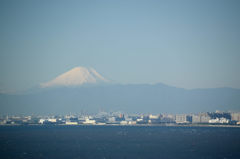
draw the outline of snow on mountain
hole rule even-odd
[[[54,79],[48,82],[40,84],[42,88],[57,86],[77,86],[85,84],[95,84],[101,82],[108,82],[108,80],[106,79],[98,73],[95,69],[91,68],[80,67],[76,67],[72,69],[71,70],[60,75]]]

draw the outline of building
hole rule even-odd
[[[207,113],[203,113],[201,114],[200,115],[201,119],[200,123],[208,123],[211,118]]]
[[[78,125],[78,123],[77,122],[67,121],[64,123],[67,125]]]
[[[150,114],[149,117],[149,119],[159,119],[159,116],[158,115],[154,115]]]
[[[238,112],[239,113],[233,112],[235,113],[231,113],[231,120],[234,121],[238,121],[239,123],[240,119],[240,113]]]
[[[58,120],[54,118],[50,118],[46,120],[49,122],[54,123],[58,122],[56,121]]]
[[[192,115],[192,123],[201,123],[201,116],[199,115]]]
[[[85,122],[82,123],[84,124],[96,124],[96,121],[91,119],[86,118]]]
[[[225,118],[215,118],[217,119],[213,119],[209,120],[209,123],[214,124],[225,124],[229,123],[229,120]]]
[[[121,121],[120,124],[123,125],[127,125],[129,123],[126,121]]]
[[[188,123],[192,122],[192,117],[184,114],[179,114],[177,115],[176,116],[176,123]]]
[[[47,120],[45,119],[40,119],[39,122],[41,124],[42,124]]]
[[[131,125],[136,125],[136,121],[129,121],[128,124]]]
[[[110,117],[109,119],[108,117],[108,122],[111,123],[115,123],[116,121],[115,117]]]
[[[192,115],[192,123],[209,123],[209,120],[212,118],[206,113],[201,113],[199,114],[195,115],[197,114]]]

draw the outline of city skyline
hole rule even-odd
[[[154,126],[158,125],[161,126],[177,126],[182,125],[205,126],[217,125],[236,126],[240,126],[240,112],[223,112],[219,111],[213,112],[205,112],[186,114],[175,114],[159,113],[155,112],[154,114],[149,113],[145,114],[146,113],[140,113],[134,114],[124,113],[120,111],[114,112],[108,112],[100,111],[95,114],[90,114],[86,112],[63,114],[39,115],[34,114],[28,115],[21,115],[17,114],[13,115],[0,115],[0,125],[34,125],[38,124],[43,125],[41,124],[52,125],[145,125]]]

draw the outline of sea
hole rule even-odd
[[[155,126],[62,126],[58,125],[40,126],[29,126],[0,126],[0,158],[3,159],[240,159],[240,128],[234,127],[200,127]]]

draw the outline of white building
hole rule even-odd
[[[129,123],[126,121],[121,121],[120,124],[123,125],[127,125]]]
[[[158,115],[154,115],[150,114],[149,117],[149,119],[158,119],[160,117]]]
[[[189,116],[184,114],[180,114],[176,115],[176,123],[189,123],[190,121],[189,120]]]
[[[41,124],[42,124],[47,120],[45,119],[40,119],[39,122]]]
[[[136,121],[129,121],[128,124],[131,125],[136,125]]]
[[[57,119],[54,118],[50,118],[46,120],[53,123],[55,123],[57,122]]]
[[[68,125],[78,125],[78,123],[76,122],[66,121],[65,124]]]
[[[229,123],[229,120],[225,118],[217,118],[215,119],[211,119],[210,118],[209,123],[216,123],[225,124]]]
[[[235,113],[231,113],[231,120],[234,121],[240,121],[240,113],[234,112]]]
[[[201,123],[201,119],[200,115],[192,115],[192,123]]]
[[[96,124],[96,122],[97,121],[86,118],[86,120],[82,123],[85,124]]]
[[[210,118],[211,119],[209,115],[205,113],[201,113],[197,115],[192,115],[192,123],[209,123]]]
[[[116,121],[115,117],[110,117],[109,119],[108,117],[108,121],[111,123],[117,122]]]

